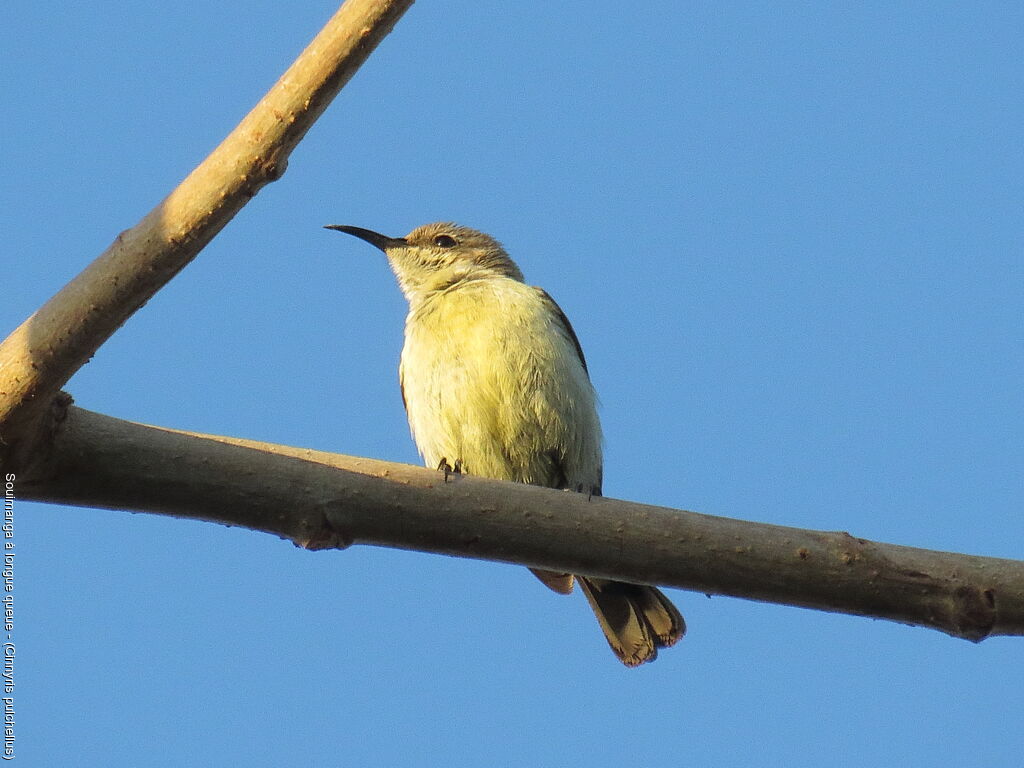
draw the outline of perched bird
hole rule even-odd
[[[401,239],[357,227],[338,225],[326,227],[361,238],[384,252],[409,305],[400,368],[402,394],[414,440],[428,467],[486,477],[600,495],[602,482],[601,429],[596,410],[596,399],[579,342],[565,314],[544,290],[526,285],[522,273],[500,244],[489,235],[451,223],[435,223],[419,227]],[[658,648],[672,646],[685,632],[685,623],[676,608],[657,588],[582,576],[578,580],[614,653],[629,667],[655,659]],[[559,593],[571,593],[575,575],[531,569],[545,585]]]

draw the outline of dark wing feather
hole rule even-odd
[[[404,410],[405,410],[408,417],[408,406],[406,398],[404,391],[404,375],[401,366],[399,368],[399,376],[400,392]]]
[[[546,304],[558,321],[566,338],[571,341],[578,355],[581,365],[589,378],[589,373],[583,350],[578,338],[568,318],[564,312],[549,294],[539,287],[535,287],[542,300]],[[555,452],[551,452],[551,457],[556,469],[557,473],[561,475],[562,483],[552,486],[563,489],[568,487],[566,474],[562,465],[561,456]],[[602,493],[602,485],[600,479],[595,487],[585,488],[572,488],[571,490],[587,493],[599,497]]]
[[[567,337],[573,343],[585,372],[589,375],[585,358],[583,351],[577,336],[569,320],[563,311],[547,292],[540,288],[535,288],[543,300],[553,312],[560,322]]]

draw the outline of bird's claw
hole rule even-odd
[[[444,472],[444,478],[447,483],[449,475],[454,474],[458,475],[462,474],[462,467],[463,463],[461,459],[457,459],[454,464],[454,467],[450,465],[446,457],[441,459],[436,470]]]

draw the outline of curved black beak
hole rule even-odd
[[[385,252],[390,248],[406,245],[407,241],[403,238],[392,238],[370,230],[358,227],[345,225],[327,225],[323,228],[334,230],[355,236],[367,242]]]

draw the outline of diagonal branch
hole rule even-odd
[[[505,562],[872,617],[928,627],[976,642],[993,635],[1024,635],[1024,562],[926,550],[858,539],[846,533],[813,531],[744,521],[479,478],[443,475],[421,468],[238,439],[194,434],[140,425],[71,407],[60,424],[44,474],[18,479],[19,493],[25,499],[150,512],[242,526],[288,538],[309,549],[371,544]]]
[[[186,179],[136,226],[121,233],[108,249],[1,343],[0,351],[0,463],[10,467],[29,460],[37,442],[45,437],[40,419],[61,387],[134,312],[184,267],[264,185],[280,177],[292,150],[334,97],[411,4],[413,0],[348,0],[266,95],[220,145]]]

